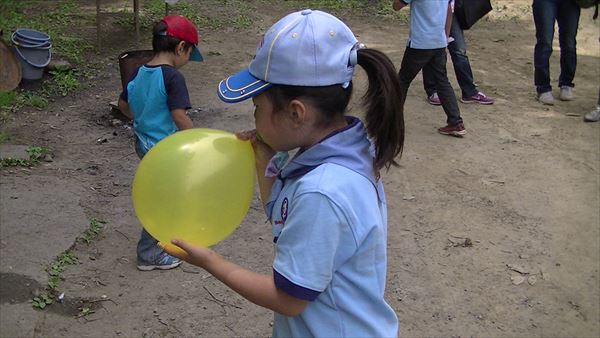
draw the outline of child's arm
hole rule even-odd
[[[171,112],[174,122],[179,130],[182,130],[189,129],[193,128],[193,123],[192,121],[186,113],[186,109],[173,109]]]
[[[453,3],[451,0],[448,4],[447,15],[446,19],[445,28],[446,36],[449,37],[450,37],[450,33],[452,24],[453,12]]]
[[[129,108],[128,103],[121,98],[119,98],[118,104],[118,108],[121,112],[124,115],[130,119],[133,119],[133,115]]]
[[[393,4],[393,8],[396,12],[397,11],[401,9],[407,5],[406,3],[401,0],[394,0]]]
[[[258,305],[272,310],[286,316],[295,316],[302,313],[308,302],[291,296],[277,288],[274,281],[273,276],[259,274],[243,268],[227,260],[208,248],[196,247],[181,241],[173,240],[172,244],[182,249],[181,251],[169,245],[163,247],[170,254],[178,257],[188,262],[204,269],[233,290],[248,300]]]

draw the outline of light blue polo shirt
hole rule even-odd
[[[435,49],[447,47],[447,39],[445,29],[445,24],[447,15],[449,0],[401,0],[405,3],[410,5],[410,30],[409,34],[408,47],[415,49]]]
[[[384,300],[386,268],[387,209],[381,181],[374,177],[368,141],[362,124],[353,118],[348,128],[329,137],[316,146],[291,160],[292,171],[284,172],[283,183],[272,205],[271,218],[275,251],[273,271],[276,286],[292,296],[309,301],[303,312],[294,318],[275,313],[273,337],[396,337],[398,333],[398,320],[394,311]]]

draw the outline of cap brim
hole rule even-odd
[[[250,73],[248,69],[245,69],[221,81],[218,87],[218,95],[221,100],[228,103],[233,103],[242,101],[255,96],[263,92],[272,86],[271,84],[255,77]]]
[[[192,50],[190,54],[189,60],[191,61],[195,61],[199,62],[203,61],[203,58],[199,50],[196,46],[192,46]]]

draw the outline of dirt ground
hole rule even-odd
[[[535,36],[529,0],[495,2],[494,12],[466,33],[469,54],[479,89],[496,99],[494,106],[459,105],[469,133],[463,138],[444,137],[435,131],[446,121],[442,109],[426,103],[420,75],[411,86],[405,109],[406,141],[400,167],[383,174],[389,205],[388,273],[386,297],[400,319],[400,336],[505,337],[559,336],[600,337],[600,123],[583,123],[582,116],[596,105],[600,75],[599,26],[588,9],[582,12],[578,42],[576,100],[545,107],[534,100],[532,59]],[[270,336],[273,314],[246,301],[200,269],[186,264],[172,271],[139,272],[135,266],[135,245],[141,229],[131,205],[131,183],[138,161],[132,146],[132,134],[127,125],[114,124],[108,104],[119,95],[120,76],[115,56],[130,46],[131,34],[108,30],[102,35],[107,46],[95,59],[102,74],[91,81],[91,88],[54,101],[44,110],[28,108],[16,112],[2,128],[12,136],[12,144],[44,146],[52,150],[53,160],[32,168],[0,169],[0,337],[237,337]],[[248,64],[262,30],[288,11],[282,5],[250,2],[263,17],[256,28],[239,31],[226,30],[202,31],[201,47],[207,62],[183,67],[194,108],[191,113],[195,126],[237,131],[252,127],[251,103],[226,105],[217,100],[214,89],[220,79]],[[234,234],[213,248],[222,255],[257,272],[270,273],[272,257],[270,231],[256,196],[244,221]],[[358,15],[342,17],[363,43],[386,52],[399,67],[408,33],[407,23]],[[71,248],[80,262],[65,269],[59,288],[66,298],[42,311],[33,309],[30,300],[47,282],[46,266],[60,253]],[[78,239],[94,218],[106,221],[98,237],[88,244]],[[558,47],[551,58],[553,85],[558,77]],[[355,77],[358,99],[366,79],[361,70]],[[449,73],[457,95],[459,90],[449,64]],[[362,114],[355,101],[351,114]],[[93,312],[81,317],[83,307]]]

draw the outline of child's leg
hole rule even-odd
[[[428,65],[435,79],[436,83],[437,92],[443,108],[447,116],[447,121],[448,125],[455,125],[463,121],[460,116],[460,112],[454,91],[448,80],[446,69],[446,64],[447,60],[445,48],[444,48],[434,50],[435,52]]]
[[[145,229],[142,229],[141,235],[137,245],[137,252],[138,262],[152,262],[162,253],[162,249],[157,246],[158,241],[151,236]]]
[[[157,245],[158,241],[154,238],[144,229],[143,229],[137,245],[137,266],[139,270],[146,271],[157,269],[169,269],[174,268],[181,264],[180,260],[167,254],[164,250]]]

